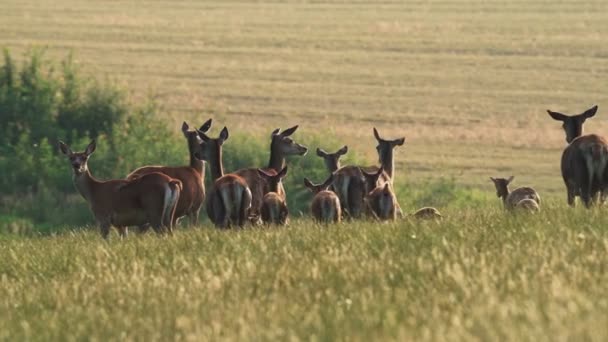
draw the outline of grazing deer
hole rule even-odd
[[[96,148],[95,140],[89,144],[84,152],[73,152],[68,145],[59,141],[60,150],[68,157],[73,170],[73,181],[78,191],[89,204],[95,218],[100,228],[102,237],[107,240],[112,225],[117,228],[121,237],[127,237],[127,226],[141,226],[150,224],[157,233],[162,233],[166,228],[171,234],[175,209],[180,197],[181,181],[172,178],[162,173],[150,173],[133,180],[117,180],[99,181],[92,176],[88,168],[88,159]]]
[[[323,158],[325,166],[330,173],[334,172],[340,168],[340,158],[348,152],[348,147],[345,145],[337,151],[333,153],[329,153],[320,148],[317,148],[316,152],[319,157]]]
[[[201,132],[200,134],[202,141],[197,152],[195,152],[195,157],[208,162],[213,183],[212,187],[207,194],[206,203],[206,207],[207,215],[217,228],[229,228],[233,226],[241,227],[247,222],[252,199],[251,192],[245,180],[240,176],[233,173],[224,175],[222,155],[222,146],[229,136],[229,132],[225,126],[217,139],[210,138]]]
[[[443,217],[439,211],[436,208],[432,207],[424,207],[420,209],[419,209],[410,216],[414,217],[416,219],[442,219]]]
[[[278,128],[271,133],[270,158],[268,166],[265,171],[273,170],[278,173],[282,170],[285,165],[285,158],[289,155],[298,155],[303,156],[308,152],[308,148],[295,142],[290,136],[297,130],[298,126],[294,126],[282,132]],[[264,195],[270,191],[268,182],[260,174],[257,168],[246,168],[233,172],[245,179],[252,193],[252,203],[251,216],[258,217],[260,212]],[[280,182],[277,193],[285,199],[285,192],[282,184]]]
[[[274,170],[267,171],[263,169],[258,169],[259,174],[264,178],[269,185],[269,192],[265,194],[262,201],[261,214],[262,222],[266,224],[286,225],[288,222],[288,208],[284,196],[282,196],[278,193],[278,189],[281,183],[281,180],[287,175],[287,166],[286,166],[277,174]]]
[[[384,171],[380,175],[377,184],[365,184],[365,179],[361,170],[371,173],[378,171],[380,167],[374,166],[365,167],[353,166],[345,166],[337,170],[335,174],[333,186],[340,200],[344,212],[351,218],[357,218],[361,216],[364,199],[369,190],[373,189],[386,183],[392,184],[392,180],[394,175],[394,148],[404,144],[406,138],[401,138],[393,140],[388,140],[381,138],[376,128],[373,128],[374,136],[378,142],[377,149],[380,164]],[[397,202],[397,211],[400,216],[404,216],[401,210]]]
[[[598,107],[594,106],[581,114],[569,116],[548,110],[549,115],[554,119],[563,122],[563,127],[566,134],[566,140],[569,144],[563,151],[561,162],[562,176],[567,189],[567,201],[570,206],[575,207],[575,197],[580,196],[585,206],[589,209],[598,194],[600,195],[600,203],[604,203],[607,192],[608,178],[608,141],[603,137],[595,134],[583,135],[583,125],[587,118],[591,118],[596,114]]]
[[[141,167],[135,170],[128,175],[126,179],[131,180],[146,174],[154,172],[160,172],[181,181],[183,188],[177,205],[174,220],[187,215],[191,225],[198,225],[199,212],[205,199],[204,176],[204,162],[196,158],[194,154],[198,149],[200,142],[198,131],[205,133],[210,129],[212,123],[212,119],[208,119],[198,130],[190,130],[188,125],[185,121],[182,126],[182,132],[187,140],[190,159],[189,166],[172,167],[170,166],[147,166]]]
[[[313,184],[308,178],[304,178],[304,184],[314,195],[311,204],[311,213],[314,220],[320,223],[337,223],[341,222],[341,217],[342,215],[340,202],[338,196],[333,191],[327,190],[333,182],[333,174],[331,174],[323,184]]]
[[[495,185],[497,197],[502,199],[503,203],[505,209],[510,210],[514,209],[518,207],[522,208],[528,206],[528,202],[520,204],[520,202],[526,200],[531,200],[535,202],[539,208],[541,202],[540,197],[534,189],[529,187],[521,187],[511,191],[509,190],[508,186],[515,177],[511,176],[507,179],[490,177],[494,184]]]

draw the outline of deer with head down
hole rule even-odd
[[[199,132],[207,132],[210,128],[212,123],[212,119],[208,119],[198,130],[190,130],[189,125],[184,121],[182,125],[182,132],[186,139],[188,146],[190,162],[188,166],[144,166],[137,169],[130,173],[127,177],[129,180],[137,178],[149,173],[158,172],[165,174],[174,179],[179,179],[182,183],[183,188],[177,205],[174,219],[176,220],[181,217],[188,216],[190,225],[198,225],[199,210],[204,202],[205,196],[204,179],[205,175],[204,170],[204,162],[196,158],[194,154],[198,149],[200,143]]]
[[[306,154],[308,150],[306,146],[296,143],[290,136],[297,130],[298,126],[294,126],[282,132],[276,128],[271,134],[270,157],[268,167],[263,169],[265,171],[273,170],[277,173],[281,171],[285,165],[285,157],[291,155],[297,155],[302,156]],[[234,173],[245,179],[251,191],[252,197],[252,206],[250,214],[254,217],[259,217],[264,195],[270,191],[268,183],[265,178],[260,175],[257,168],[246,168],[235,171]],[[277,191],[278,195],[285,199],[285,192],[282,183],[279,183]]]
[[[567,201],[570,206],[575,207],[575,197],[579,195],[588,209],[599,194],[601,204],[605,201],[608,184],[608,141],[603,137],[595,134],[583,135],[583,125],[587,118],[591,118],[596,114],[598,107],[594,106],[581,114],[568,116],[564,114],[548,110],[549,115],[554,119],[563,123],[563,128],[566,134],[566,140],[569,144],[562,153],[561,164],[562,176],[567,189]]]
[[[61,152],[67,156],[72,167],[74,184],[81,195],[89,204],[104,239],[109,237],[110,227],[114,225],[118,230],[121,238],[126,237],[128,226],[141,226],[150,224],[157,233],[163,233],[166,229],[171,234],[175,209],[180,197],[181,181],[172,178],[162,173],[151,173],[143,175],[133,180],[116,180],[100,181],[92,176],[88,167],[89,158],[96,148],[95,140],[89,144],[84,152],[73,152],[68,145],[60,141],[59,144]]]
[[[340,202],[338,197],[334,192],[329,190],[329,188],[333,181],[333,174],[330,174],[326,181],[321,184],[313,184],[308,178],[304,178],[304,184],[314,195],[312,200],[310,209],[314,220],[320,223],[337,223],[341,222],[341,217],[342,215]]]
[[[228,128],[224,127],[218,138],[211,138],[201,132],[199,133],[202,141],[199,146],[199,150],[195,152],[195,157],[206,161],[209,165],[211,176],[213,180],[213,185],[207,194],[206,203],[206,209],[209,219],[219,228],[229,228],[235,226],[242,227],[247,222],[252,199],[251,192],[244,178],[233,173],[228,174],[224,174],[222,154],[222,146],[229,136]]]
[[[378,186],[381,186],[387,183],[392,186],[395,168],[394,163],[394,150],[397,146],[401,146],[405,143],[405,138],[400,138],[392,140],[381,138],[376,128],[372,130],[378,143],[376,147],[381,167],[375,166],[362,167],[349,165],[342,167],[335,172],[333,186],[340,200],[342,207],[344,213],[352,218],[356,218],[360,217],[363,211],[364,199],[368,192]],[[362,171],[373,173],[377,172],[382,167],[382,171],[377,179],[376,183],[372,184],[367,183]],[[401,217],[403,214],[397,202],[397,212]]]
[[[495,185],[497,197],[503,201],[504,208],[508,210],[519,209],[525,209],[539,212],[541,199],[537,192],[532,187],[520,187],[512,191],[510,191],[508,187],[515,177],[511,175],[508,179],[502,178],[496,178],[490,177],[494,184]],[[530,201],[534,201],[536,205],[529,202]]]
[[[284,196],[281,196],[278,192],[279,187],[283,178],[286,176],[288,169],[286,165],[278,174],[273,170],[258,169],[259,174],[264,178],[269,185],[269,192],[265,194],[262,201],[261,216],[262,222],[266,224],[285,225],[288,223],[288,208]]]

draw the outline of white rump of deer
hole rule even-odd
[[[262,201],[261,214],[261,218],[263,223],[267,224],[284,225],[288,224],[288,208],[285,199],[286,198],[277,192],[282,180],[286,175],[288,169],[286,165],[278,174],[273,170],[267,171],[263,169],[258,169],[259,174],[264,178],[269,185],[269,192],[265,194]]]
[[[184,216],[188,216],[191,225],[198,225],[199,212],[205,199],[204,176],[204,162],[195,157],[194,153],[198,150],[200,142],[199,132],[207,132],[212,125],[212,119],[208,119],[198,130],[190,130],[189,126],[185,121],[182,125],[182,132],[186,139],[188,146],[190,162],[188,166],[147,166],[141,167],[128,174],[127,179],[134,179],[148,173],[159,172],[181,181],[183,187],[175,212],[175,220]]]
[[[176,206],[180,197],[181,181],[157,172],[146,174],[132,180],[113,180],[101,181],[94,178],[91,174],[88,167],[88,159],[95,150],[96,146],[95,141],[91,142],[84,152],[73,152],[68,145],[60,141],[59,145],[62,152],[68,157],[73,173],[74,184],[81,195],[88,202],[101,231],[103,238],[108,239],[111,226],[117,227],[121,237],[127,236],[127,226],[142,226],[150,224],[157,233],[163,233],[165,229],[172,233],[172,225]]]
[[[333,191],[327,190],[333,182],[333,174],[330,174],[326,181],[321,184],[313,184],[308,178],[304,178],[304,184],[314,195],[312,200],[310,209],[314,220],[320,223],[340,223],[342,214],[340,202],[338,196]]]
[[[502,199],[504,208],[508,210],[519,209],[534,211],[539,211],[541,200],[537,192],[532,187],[521,187],[514,190],[510,191],[508,186],[514,178],[514,176],[512,176],[507,179],[490,177],[494,184],[495,185],[497,197]]]
[[[195,153],[195,157],[208,162],[213,183],[212,187],[207,194],[206,203],[206,207],[207,215],[217,228],[229,228],[235,226],[241,227],[245,225],[248,219],[252,198],[251,192],[244,178],[233,173],[224,174],[222,155],[222,146],[229,136],[228,128],[224,127],[218,138],[213,139],[201,132],[200,135],[202,141],[197,152]]]

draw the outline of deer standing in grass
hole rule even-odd
[[[270,158],[268,167],[263,169],[265,171],[273,170],[278,173],[282,170],[285,165],[285,157],[291,155],[296,155],[303,156],[308,152],[308,148],[295,142],[290,136],[297,130],[298,126],[294,126],[282,132],[278,128],[271,133]],[[245,179],[251,191],[252,197],[252,208],[250,214],[254,217],[259,217],[264,195],[270,191],[268,183],[265,178],[260,175],[257,168],[246,168],[233,172]],[[282,183],[279,183],[277,192],[281,197],[285,199],[285,192]]]
[[[333,182],[333,174],[331,174],[323,184],[313,184],[308,178],[304,178],[304,184],[314,195],[314,196],[311,202],[311,213],[315,221],[322,223],[337,223],[341,222],[342,213],[339,198],[334,192],[329,190],[329,188]]]
[[[247,222],[252,199],[251,192],[245,179],[240,176],[233,173],[228,174],[224,174],[222,155],[222,146],[229,136],[229,132],[225,126],[217,139],[211,138],[200,132],[201,141],[197,152],[195,152],[195,157],[206,161],[209,165],[211,176],[213,180],[213,184],[207,194],[206,203],[206,207],[207,215],[217,228],[229,228],[235,226],[242,227]]]
[[[204,176],[204,162],[196,158],[194,154],[198,149],[200,142],[199,131],[204,133],[208,131],[212,123],[212,119],[208,119],[198,130],[190,130],[188,125],[185,121],[182,126],[182,132],[187,140],[190,162],[188,166],[181,166],[177,167],[171,166],[147,166],[141,167],[135,170],[128,175],[126,179],[131,180],[153,172],[159,172],[181,181],[183,188],[176,208],[174,220],[184,216],[188,216],[190,225],[198,225],[199,212],[204,202],[205,197]]]
[[[514,178],[514,176],[511,176],[507,179],[490,177],[494,184],[495,185],[497,197],[503,201],[504,208],[508,210],[519,209],[525,209],[535,211],[540,211],[540,197],[534,189],[529,187],[521,187],[511,191],[507,188]],[[535,204],[531,203],[532,200]]]
[[[101,231],[101,235],[105,239],[109,238],[110,227],[114,225],[118,230],[122,239],[127,236],[128,226],[141,226],[150,224],[157,233],[163,233],[166,229],[171,234],[175,209],[180,197],[181,181],[172,178],[162,173],[150,173],[133,180],[115,180],[101,181],[94,178],[88,168],[88,159],[96,148],[95,140],[89,144],[84,152],[73,152],[68,145],[60,141],[59,145],[61,150],[68,158],[72,167],[74,184],[81,195],[88,202]]]
[[[267,171],[263,169],[258,169],[259,174],[264,178],[269,185],[269,192],[265,194],[262,201],[261,214],[262,222],[266,224],[285,225],[288,223],[288,208],[284,196],[281,196],[278,192],[279,184],[280,186],[282,179],[287,175],[287,166],[285,166],[278,174],[273,170]]]
[[[356,218],[360,217],[363,211],[364,201],[365,196],[372,190],[377,187],[387,183],[392,186],[394,174],[394,148],[404,144],[406,138],[402,138],[391,140],[382,139],[375,127],[373,131],[378,144],[376,148],[379,156],[380,167],[375,166],[363,167],[349,165],[342,167],[335,172],[333,186],[340,200],[343,212],[351,218]],[[383,169],[375,184],[366,183],[362,170],[372,174],[381,168]],[[403,214],[397,202],[397,212],[401,217]]]
[[[563,122],[563,128],[566,134],[566,141],[570,144],[564,149],[561,160],[561,166],[562,176],[567,189],[567,201],[570,206],[575,207],[575,197],[580,196],[584,204],[589,209],[599,194],[600,203],[604,203],[607,192],[608,180],[608,141],[603,137],[595,134],[583,135],[583,125],[587,118],[591,118],[596,114],[598,107],[594,106],[581,114],[570,116],[548,110],[549,115],[554,119]]]
[[[376,187],[367,192],[364,200],[366,212],[369,216],[381,221],[395,220],[397,216],[398,203],[390,182],[385,182],[384,184]],[[384,173],[383,167],[380,167],[376,172],[372,173],[362,170],[361,171],[364,176],[366,184],[377,184],[379,179]]]

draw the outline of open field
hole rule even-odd
[[[181,230],[171,239],[131,236],[123,243],[114,236],[109,244],[103,243],[96,232],[80,232],[53,237],[28,238],[0,237],[0,339],[7,340],[197,340],[422,340],[605,341],[608,336],[608,229],[608,217],[597,211],[574,210],[562,213],[560,206],[548,205],[540,215],[508,217],[494,207],[449,213],[446,222],[380,224],[361,223],[324,228],[299,220],[286,229],[262,229],[222,232],[211,229]]]
[[[85,71],[100,77],[109,76],[133,90],[136,98],[154,94],[178,127],[184,117],[199,122],[213,115],[219,124],[265,137],[273,127],[302,124],[302,133],[319,129],[330,131],[370,160],[375,161],[371,127],[375,125],[386,135],[406,136],[408,148],[398,151],[398,182],[417,182],[430,177],[455,177],[460,184],[478,186],[492,191],[488,175],[517,174],[519,184],[533,184],[545,192],[554,193],[563,189],[558,166],[560,151],[565,144],[559,123],[551,121],[544,110],[548,108],[576,113],[598,103],[599,115],[588,123],[588,131],[604,132],[608,125],[603,109],[608,105],[608,4],[604,1],[566,2],[544,1],[473,1],[351,2],[278,2],[269,4],[225,1],[6,1],[0,12],[0,45],[19,53],[34,45],[47,47],[50,56],[64,56],[72,50]]]
[[[337,150],[339,140],[371,164],[377,160],[372,126],[387,138],[406,137],[406,146],[396,149],[396,181],[406,212],[414,211],[412,198],[438,197],[454,200],[439,209],[448,217],[442,222],[353,223],[323,228],[297,216],[288,228],[219,232],[207,226],[178,231],[172,239],[132,235],[125,241],[103,242],[96,231],[79,228],[45,236],[0,233],[0,340],[425,340],[604,341],[608,339],[608,218],[604,209],[568,209],[558,164],[565,142],[561,124],[550,119],[545,109],[577,114],[597,103],[598,114],[587,122],[587,132],[608,132],[608,1],[485,1],[481,0],[427,1],[277,1],[269,4],[240,1],[75,1],[29,1],[3,0],[0,6],[0,45],[18,57],[34,46],[45,46],[47,57],[64,58],[71,50],[86,76],[113,80],[132,92],[133,102],[154,96],[178,136],[182,120],[195,124],[214,117],[213,136],[226,124],[234,137],[227,144],[243,142],[250,133],[257,143],[268,138],[272,129],[300,124],[296,140],[323,141],[324,134],[332,136],[326,150]],[[543,197],[542,213],[530,216],[508,216],[503,213],[488,176],[504,177],[515,174],[514,186],[533,185]],[[0,217],[0,227],[31,232],[33,221],[8,214]],[[85,200],[70,196],[65,212],[72,211]],[[31,194],[17,195],[9,202],[31,202]],[[420,188],[437,184],[437,191]]]

